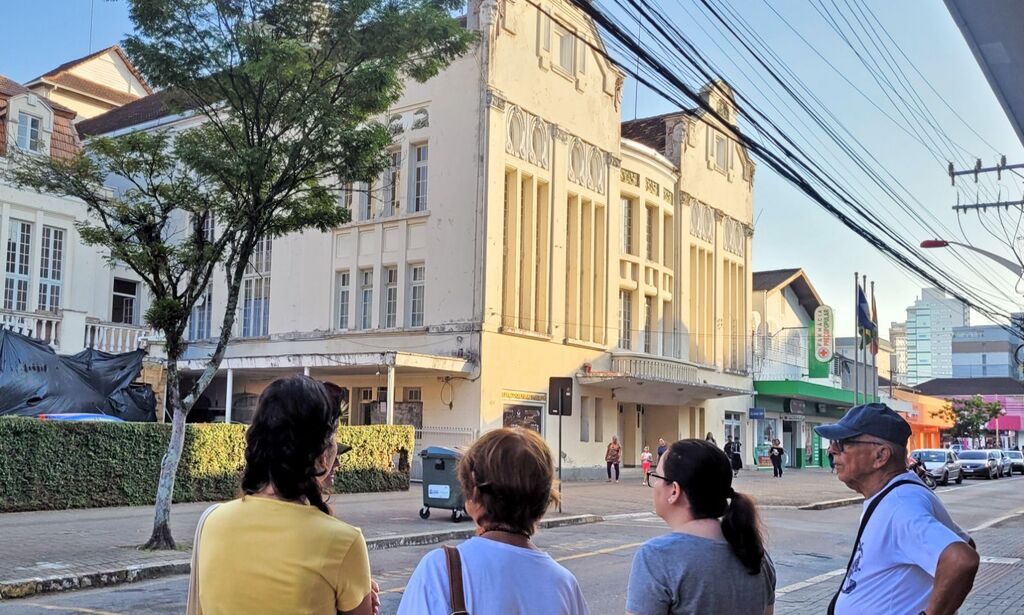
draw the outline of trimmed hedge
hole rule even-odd
[[[170,434],[170,424],[42,421],[33,418],[0,418],[0,512],[154,504],[160,465]],[[174,502],[227,500],[237,495],[240,472],[244,462],[244,425],[188,424],[175,487]],[[404,490],[409,488],[408,458],[414,447],[414,432],[411,426],[341,427],[338,440],[354,448],[344,456],[335,480],[335,492],[344,493]]]

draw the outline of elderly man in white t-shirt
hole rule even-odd
[[[909,424],[885,404],[875,403],[851,408],[839,423],[814,427],[817,434],[832,441],[828,449],[833,455],[839,480],[865,497],[861,527],[846,574],[828,612],[840,615],[865,614],[880,615],[945,615],[955,613],[970,591],[979,565],[979,557],[969,536],[954,522],[941,502],[915,474],[906,470],[907,442],[912,433]]]

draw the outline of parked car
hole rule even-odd
[[[1000,476],[1012,476],[1013,469],[1012,465],[1012,461],[1006,452],[998,449],[988,449],[990,450],[998,455],[1000,474]]]
[[[920,449],[912,452],[911,457],[924,465],[929,474],[941,485],[948,485],[951,478],[958,484],[963,482],[963,474],[961,464],[956,454],[952,450],[942,449]]]
[[[1003,453],[1009,457],[1011,462],[1012,471],[1016,471],[1023,475],[1024,475],[1024,454],[1017,450],[1004,450]]]
[[[1001,456],[999,451],[989,450],[965,450],[959,454],[962,470],[965,477],[982,477],[988,479],[998,478],[1001,474]]]
[[[67,413],[65,414],[46,414],[36,415],[39,420],[81,421],[94,421],[117,422],[125,422],[120,418],[102,414],[82,413]]]

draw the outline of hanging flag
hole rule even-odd
[[[878,319],[874,291],[874,283],[872,283],[871,296],[871,320],[875,327],[871,337],[870,348],[871,355],[877,355],[879,350],[879,334],[877,325]]]
[[[857,288],[857,328],[860,335],[860,348],[864,348],[877,333],[877,325],[872,319],[870,308],[863,289],[858,283]]]

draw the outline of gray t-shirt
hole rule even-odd
[[[732,551],[728,543],[681,533],[671,533],[647,541],[635,555],[628,584],[626,610],[637,615],[680,615],[717,613],[738,615],[761,614],[769,606],[775,604],[775,567],[766,553],[760,574],[751,575]]]

